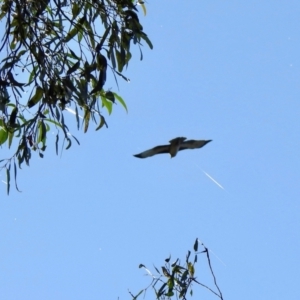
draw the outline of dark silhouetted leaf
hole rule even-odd
[[[108,127],[104,117],[101,115],[100,118],[101,119],[100,122],[99,126],[96,128],[96,131],[102,128],[104,124],[105,126],[106,124],[107,129]]]
[[[140,37],[145,40],[145,41],[148,45],[150,48],[151,49],[153,49],[153,45],[146,34],[143,32],[141,34],[140,32]]]
[[[141,290],[137,295],[132,298],[132,300],[136,300],[143,292],[145,290]]]
[[[89,110],[87,109],[85,109],[84,118],[84,133],[86,133],[88,129],[89,125],[90,117],[91,115]]]
[[[56,142],[55,143],[56,153],[58,156],[58,148],[59,136],[60,135],[56,134]]]
[[[43,90],[39,85],[36,89],[36,92],[34,96],[29,100],[27,104],[29,108],[30,108],[37,104],[41,99],[43,95]]]
[[[78,61],[67,71],[67,75],[69,75],[76,71],[79,67],[80,65],[80,61]]]
[[[11,72],[8,72],[7,75],[9,80],[12,85],[16,86],[21,87],[25,85],[25,83],[20,83],[14,79],[14,78]]]
[[[6,178],[7,190],[7,194],[9,194],[10,190],[10,163],[9,165],[6,169]]]
[[[17,167],[14,159],[14,174],[15,186],[17,190],[17,191],[21,192],[18,187],[17,182]]]
[[[105,96],[106,98],[114,103],[115,103],[115,100],[114,93],[113,93],[110,91],[109,91],[105,93]]]
[[[66,139],[68,143],[67,147],[65,149],[67,150],[71,147],[72,143],[71,139],[66,137]]]
[[[18,112],[18,108],[16,106],[12,111],[11,116],[10,114],[9,125],[13,127],[14,127],[14,126],[16,123],[16,117]]]
[[[198,249],[198,240],[197,238],[194,244],[194,251],[196,251],[197,253]]]

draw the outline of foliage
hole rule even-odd
[[[188,295],[188,294],[193,295],[193,290],[192,288],[193,284],[197,284],[208,290],[222,300],[223,300],[223,296],[219,287],[217,284],[215,276],[212,268],[208,249],[201,243],[203,250],[198,253],[198,239],[195,240],[194,247],[194,258],[191,260],[191,251],[188,251],[184,264],[178,259],[172,263],[170,262],[171,256],[165,259],[165,265],[161,267],[161,273],[158,268],[154,267],[158,275],[154,275],[141,263],[138,268],[144,268],[148,275],[152,277],[152,280],[149,286],[141,290],[136,296],[129,292],[133,300],[135,300],[143,294],[145,295],[149,287],[152,287],[155,293],[157,300],[171,299],[173,297],[176,299],[181,299],[186,300]],[[206,255],[207,262],[217,291],[215,291],[206,285],[198,281],[195,275],[196,271],[195,266],[198,259],[198,254],[202,254]]]
[[[47,139],[50,129],[55,128],[57,133],[55,144],[58,153],[59,134],[63,134],[63,139],[67,142],[66,149],[70,148],[73,139],[79,144],[78,140],[70,134],[68,127],[65,121],[65,113],[73,113],[78,129],[82,126],[84,133],[88,130],[91,121],[95,122],[97,131],[107,123],[100,108],[105,108],[110,115],[113,108],[113,104],[117,101],[127,110],[125,102],[116,92],[103,89],[109,68],[117,81],[117,76],[129,81],[121,72],[127,67],[132,56],[130,47],[132,43],[141,49],[142,41],[146,42],[152,50],[152,43],[144,32],[138,17],[138,7],[142,8],[145,15],[146,9],[142,0],[13,0],[0,0],[0,20],[6,23],[5,30],[0,47],[0,53],[6,52],[6,56],[0,63],[0,146],[6,144],[9,148],[16,143],[16,150],[10,159],[0,159],[0,169],[7,169],[7,190],[9,194],[11,165],[13,165],[15,180],[17,175],[17,165],[20,169],[23,163],[29,164],[33,150],[43,157],[47,146]],[[23,80],[18,80],[16,76],[22,76]],[[28,99],[22,99],[25,94]]]

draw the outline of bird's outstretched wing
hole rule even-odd
[[[208,143],[212,141],[213,140],[187,140],[180,144],[179,152],[180,150],[191,149],[196,149],[200,148],[204,146]]]
[[[169,151],[170,145],[161,145],[145,151],[139,154],[133,155],[136,157],[141,158],[145,158],[150,157],[157,154],[168,153],[169,153]]]

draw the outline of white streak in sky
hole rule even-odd
[[[213,178],[207,173],[203,170],[202,170],[207,177],[209,178],[215,183],[222,189],[225,190],[223,186],[220,184]]]
[[[226,265],[213,251],[205,246],[199,239],[198,240],[202,245],[203,247],[207,248],[207,250],[213,254],[226,268]]]
[[[76,115],[76,112],[73,110],[69,108],[66,108],[64,109],[71,113],[75,115]],[[83,117],[79,115],[78,114],[79,118],[83,119]]]

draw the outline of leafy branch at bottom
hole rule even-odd
[[[222,300],[223,300],[223,295],[217,283],[216,278],[211,265],[211,262],[208,248],[202,243],[201,244],[203,250],[198,252],[199,241],[197,238],[194,244],[194,258],[191,260],[191,251],[188,251],[184,264],[178,259],[172,263],[170,262],[171,256],[165,260],[165,265],[161,267],[161,271],[154,266],[155,269],[158,274],[154,276],[145,265],[141,264],[138,267],[145,269],[147,273],[152,279],[151,283],[145,288],[140,291],[137,295],[133,295],[129,290],[132,300],[135,300],[143,294],[145,295],[148,289],[152,287],[158,300],[170,299],[174,296],[177,299],[181,299],[186,300],[188,294],[193,295],[193,290],[192,288],[193,284],[197,284],[206,289]],[[197,280],[195,276],[195,266],[197,262],[199,254],[205,254],[210,273],[213,279],[215,290]]]

